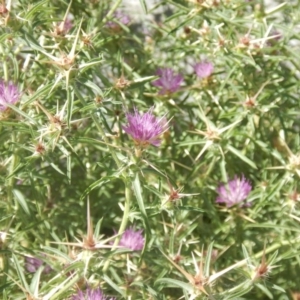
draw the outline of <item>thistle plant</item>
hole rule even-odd
[[[84,299],[169,299],[225,300],[234,299],[296,299],[300,293],[299,279],[300,171],[299,63],[298,59],[300,14],[297,1],[231,0],[217,1],[177,0],[155,1],[137,0],[129,4],[125,1],[23,1],[0,2],[0,51],[1,55],[0,82],[0,288],[3,299],[59,300]]]

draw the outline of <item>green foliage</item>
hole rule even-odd
[[[292,299],[300,290],[298,275],[300,271],[299,243],[300,219],[298,204],[300,198],[299,109],[299,0],[268,4],[261,0],[246,1],[240,0],[165,0],[153,7],[150,1],[137,1],[145,15],[140,16],[128,11],[120,1],[39,1],[19,0],[0,4],[0,29],[1,80],[16,84],[21,94],[19,101],[0,111],[0,225],[0,291],[4,299],[70,299],[79,290],[100,287],[104,294],[120,299]],[[135,107],[142,115],[152,107],[154,116],[168,120],[168,130],[160,134],[161,144],[157,147],[133,138],[122,129]],[[248,179],[253,189],[247,198],[248,206],[238,205],[230,207],[217,203],[217,189],[223,182],[228,189],[234,176]],[[185,79],[177,91],[164,94],[152,83],[159,78],[157,69],[169,67]],[[130,227],[134,230],[143,229],[145,244],[142,250],[134,251],[122,246],[123,232]],[[214,73],[201,79],[196,76],[194,66],[201,61],[212,62]],[[35,257],[45,262],[30,274],[25,257]],[[0,88],[0,110],[3,103],[3,92]],[[46,264],[53,269],[44,273]],[[125,19],[131,13],[130,22]],[[71,28],[65,27],[70,20]]]

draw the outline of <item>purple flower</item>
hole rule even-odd
[[[131,226],[129,229],[125,230],[123,234],[119,243],[119,246],[122,246],[126,248],[130,249],[134,251],[139,251],[143,249],[144,245],[144,238],[142,234],[143,230],[141,230],[135,231]]]
[[[134,140],[136,144],[143,147],[151,144],[155,146],[159,146],[161,142],[160,135],[168,129],[168,125],[166,120],[164,117],[160,118],[157,118],[152,114],[153,110],[153,106],[149,111],[143,114],[139,113],[136,108],[135,108],[133,113],[126,113],[128,124],[127,126],[122,126],[125,132],[130,135]]]
[[[21,95],[21,93],[19,92],[17,87],[11,82],[9,82],[7,83],[1,80],[0,81],[0,111],[4,112],[7,108],[8,107],[7,104],[15,104],[19,99]]]
[[[208,77],[213,73],[214,67],[212,63],[207,61],[203,61],[199,63],[198,62],[195,66],[194,64],[194,69],[196,73],[197,76],[202,79]]]
[[[252,187],[249,181],[244,178],[244,176],[243,175],[241,179],[236,176],[235,176],[233,180],[231,180],[226,184],[222,184],[218,187],[217,191],[219,195],[218,196],[216,200],[217,203],[225,203],[228,208],[240,203],[246,199],[252,188]],[[247,202],[246,205],[247,207]]]
[[[39,268],[40,267],[42,266],[44,262],[40,259],[35,257],[30,257],[26,256],[25,259],[26,262],[25,265],[26,270],[31,273],[35,273]],[[52,268],[48,265],[47,264],[44,266],[43,273],[46,274],[47,274],[52,271]]]
[[[157,70],[156,74],[160,76],[161,77],[152,83],[152,84],[157,87],[161,87],[159,94],[167,94],[176,92],[180,87],[181,82],[182,84],[183,79],[182,75],[179,74],[175,75],[173,70],[170,68],[161,68]]]
[[[113,13],[113,18],[116,20],[116,21],[113,20],[106,23],[106,26],[113,30],[120,29],[120,25],[116,22],[117,21],[120,23],[124,25],[128,25],[129,24],[131,20],[129,16],[123,13],[122,11],[118,10]]]
[[[83,292],[79,290],[77,294],[72,296],[72,300],[115,300],[115,298],[109,298],[103,294],[103,293],[100,288],[94,289],[92,289],[88,287],[85,292]]]

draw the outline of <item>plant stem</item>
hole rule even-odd
[[[130,182],[126,182],[125,185],[125,205],[124,209],[123,216],[118,232],[118,234],[115,240],[112,248],[111,251],[115,250],[117,247],[121,238],[121,236],[125,230],[127,226],[130,208],[131,200],[132,196],[132,192]],[[110,262],[110,260],[108,259],[105,264],[103,268],[103,272],[106,272],[109,266]]]
[[[0,53],[4,54],[3,55],[2,58],[2,62],[4,77],[4,81],[6,81],[7,82],[9,78],[8,77],[8,68],[6,59],[7,57],[6,51],[3,48],[1,44],[0,49]]]
[[[13,191],[14,177],[15,176],[11,176],[15,169],[17,161],[17,157],[16,156],[15,151],[13,148],[12,153],[11,160],[9,170],[9,174],[10,178],[8,179],[7,190],[7,196],[8,212],[12,213],[12,208],[13,194],[12,189]],[[12,129],[11,134],[11,139],[13,146],[11,147],[13,147],[16,141],[16,139],[14,131]]]
[[[118,168],[121,168],[121,163],[118,158],[113,147],[111,147],[109,142],[102,127],[99,123],[95,116],[93,115],[92,114],[92,118],[95,123],[97,128],[102,136],[104,141],[109,149],[112,156]]]

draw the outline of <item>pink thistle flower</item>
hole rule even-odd
[[[120,246],[130,249],[134,251],[139,251],[143,249],[144,245],[144,238],[142,234],[143,230],[141,230],[135,231],[131,226],[129,229],[125,230],[123,234],[119,243],[119,247]]]
[[[196,73],[197,76],[202,79],[205,78],[209,77],[213,73],[214,67],[212,63],[211,62],[203,61],[201,62],[200,62],[195,65],[194,64],[194,69]]]
[[[179,90],[181,84],[183,80],[183,78],[181,74],[174,74],[174,71],[170,68],[159,68],[156,73],[160,78],[154,81],[152,84],[157,87],[161,87],[159,94],[166,94],[173,93]]]
[[[133,113],[128,113],[126,114],[128,125],[122,127],[126,133],[130,135],[134,140],[136,144],[143,147],[147,146],[151,144],[155,146],[159,146],[161,142],[160,137],[168,128],[168,123],[164,117],[160,118],[157,118],[152,114],[153,110],[153,106],[149,111],[143,114],[139,113],[136,108],[135,108]]]
[[[115,300],[115,298],[109,298],[103,294],[103,293],[100,288],[94,289],[92,289],[88,287],[85,292],[79,290],[77,294],[72,296],[71,300]]]
[[[0,81],[0,111],[4,111],[8,108],[7,104],[14,104],[19,101],[21,94],[18,90],[17,86],[10,82],[7,83],[1,80]]]
[[[243,178],[238,178],[236,175],[233,180],[231,180],[226,184],[221,184],[217,189],[218,194],[219,194],[216,200],[217,203],[225,203],[228,208],[240,203],[245,200],[252,189],[252,187],[249,181],[244,178],[244,176],[241,177]],[[247,202],[245,205],[248,206]]]

